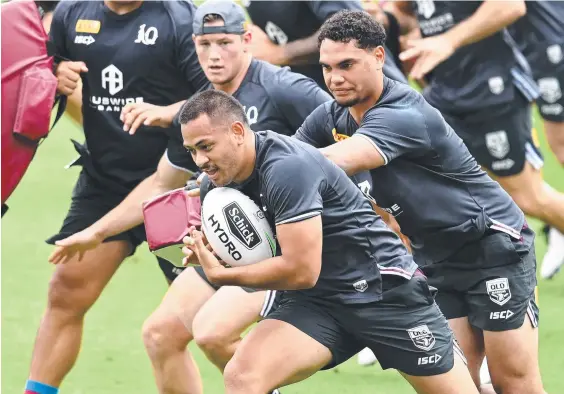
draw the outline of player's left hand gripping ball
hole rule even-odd
[[[185,266],[194,253],[195,254],[207,277],[213,284],[217,277],[218,271],[225,269],[225,268],[204,243],[204,239],[203,234],[199,231],[192,229],[190,236],[184,237],[183,241],[185,245],[182,250],[186,256],[183,261]]]

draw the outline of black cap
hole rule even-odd
[[[196,11],[193,22],[193,34],[198,35],[223,33],[228,34],[243,34],[246,30],[245,26],[246,22],[246,17],[245,12],[241,6],[232,1],[218,0],[208,0],[199,6]],[[204,17],[209,14],[216,14],[221,16],[224,22],[224,26],[204,26]]]

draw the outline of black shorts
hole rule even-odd
[[[504,331],[519,328],[527,315],[534,327],[538,326],[539,311],[535,302],[536,274],[536,262],[534,246],[534,232],[528,228],[524,228],[522,232],[523,239],[519,241],[502,232],[492,232],[476,242],[466,245],[445,261],[427,266],[421,268],[428,277],[429,284],[439,290],[435,300],[446,317],[450,319],[467,316],[471,325],[486,331]]]
[[[160,267],[167,280],[171,282],[175,280],[185,269],[187,267],[180,267],[175,265],[169,261],[163,258],[157,257],[159,263],[159,267]]]
[[[93,224],[122,202],[126,196],[117,193],[113,193],[101,185],[83,170],[79,176],[72,193],[71,205],[59,232],[46,240],[48,244],[54,245],[56,241],[61,240],[85,229]],[[144,225],[140,225],[132,229],[111,237],[107,238],[104,242],[120,240],[127,241],[132,247],[131,255],[133,255],[137,247],[146,240],[145,230]],[[163,264],[168,262],[162,260]],[[167,273],[163,270],[166,276],[168,277]],[[160,264],[161,259],[157,258]]]
[[[275,310],[278,306],[281,296],[283,292],[275,290],[266,290],[265,300],[261,309],[260,316],[262,318],[264,318]],[[195,270],[198,275],[210,286],[216,291],[222,287],[211,283],[208,279],[202,267],[200,266],[194,266]],[[249,293],[260,291],[263,291],[247,287],[240,287],[244,290]]]
[[[564,96],[561,91],[564,86],[564,43],[559,44],[552,44],[545,47],[540,47],[530,56],[529,60],[532,70],[534,78],[540,90],[540,96],[537,100],[537,104],[540,113],[543,119],[554,122],[564,122]]]
[[[339,305],[320,299],[305,296],[295,292],[285,292],[282,296],[279,307],[266,318],[288,322],[332,351],[333,361],[323,369],[328,369],[344,362],[364,348],[369,347],[375,354],[383,369],[393,368],[413,376],[429,376],[448,372],[454,365],[454,350],[463,355],[455,343],[453,335],[444,316],[434,301],[433,295],[424,276],[419,274],[408,281],[401,278],[383,278],[383,297],[381,301],[362,304]]]
[[[463,140],[470,152],[480,164],[499,177],[516,175],[522,172],[526,161],[530,162],[534,168],[539,169],[543,166],[543,157],[537,145],[532,138],[532,119],[531,106],[528,100],[519,93],[516,93],[513,102],[500,105],[488,109],[486,113],[460,115],[456,115],[443,112],[444,118]]]

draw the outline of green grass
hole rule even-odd
[[[57,231],[67,210],[72,187],[78,173],[77,169],[63,170],[64,165],[76,156],[68,138],[82,139],[80,130],[64,118],[40,149],[38,155],[21,184],[10,200],[10,210],[2,221],[2,379],[1,388],[3,393],[21,393],[27,376],[34,338],[45,304],[48,282],[53,269],[46,260],[51,248],[42,241]],[[99,300],[87,315],[83,345],[79,360],[62,387],[63,394],[147,394],[156,392],[148,359],[144,352],[140,332],[142,322],[158,304],[166,289],[165,282],[153,257],[143,245],[135,255],[124,263]],[[413,392],[394,371],[383,372],[379,367],[361,368],[352,360],[336,371],[321,372],[304,382],[284,389],[284,393],[337,394],[400,394]],[[560,317],[564,298],[564,273],[552,281],[540,283],[540,363],[546,390],[550,393],[564,393],[564,383],[559,376],[564,369],[564,347],[562,340],[563,324]],[[223,393],[223,387],[220,375],[198,350],[192,347],[203,377],[206,393]],[[564,191],[563,171],[549,152],[541,135],[544,151],[547,157],[545,177],[554,187]],[[545,250],[544,238],[538,237],[537,246],[539,262]],[[537,129],[543,128],[537,121]]]

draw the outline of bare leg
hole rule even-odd
[[[241,341],[241,335],[251,324],[259,320],[261,310],[265,300],[266,291],[250,293],[239,287],[225,286],[218,290],[216,294],[201,308],[194,319],[193,330],[195,341],[204,352],[210,361],[223,371],[226,365],[232,357],[238,345]]]
[[[148,354],[151,360],[158,389],[160,394],[201,394],[203,390],[199,371],[187,347],[189,342],[193,339],[192,328],[192,322],[196,314],[205,302],[211,298],[215,291],[197,274],[193,268],[189,268],[179,275],[171,285],[161,304],[145,322],[143,328],[143,340]]]
[[[80,349],[85,314],[95,302],[121,263],[130,254],[131,246],[125,241],[116,241],[101,244],[96,248],[86,253],[80,262],[74,259],[67,263],[58,265],[53,275],[49,286],[48,297],[48,305],[39,327],[33,352],[29,378],[54,387],[59,387],[64,378],[72,368],[78,356]]]

